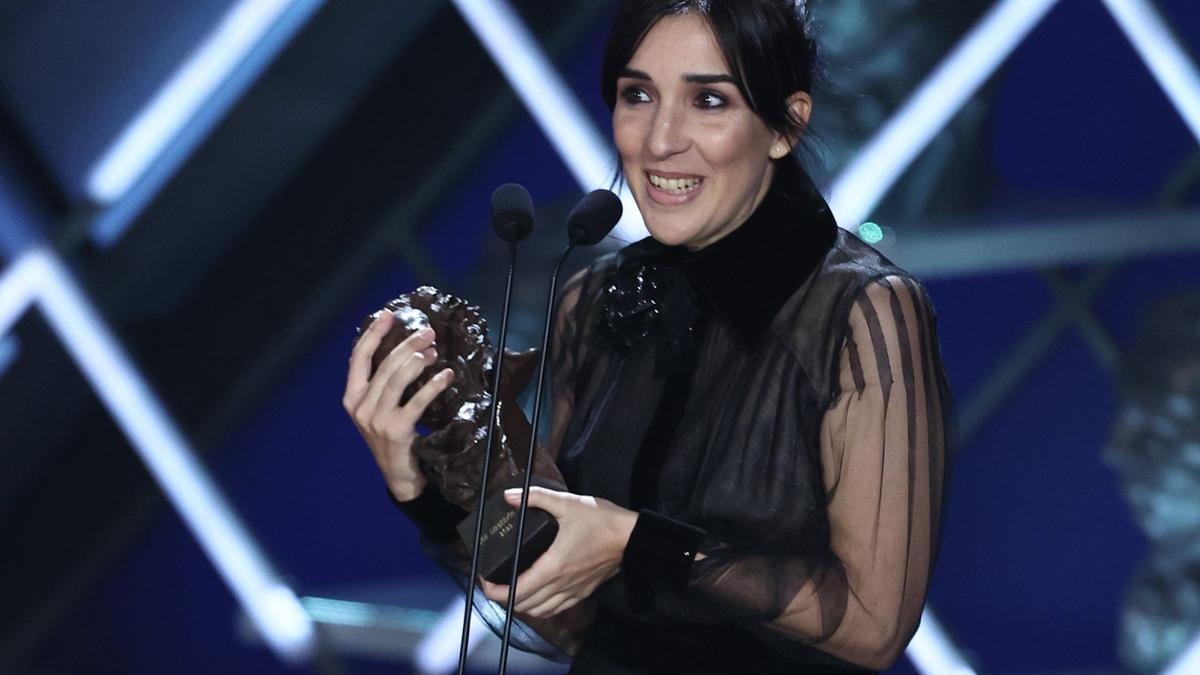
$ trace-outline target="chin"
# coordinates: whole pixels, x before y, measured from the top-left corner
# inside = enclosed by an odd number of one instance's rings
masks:
[[[642,210],[643,219],[647,230],[651,236],[660,243],[669,246],[678,246],[686,244],[696,237],[696,229],[693,222],[682,213],[673,213],[665,214],[657,211],[653,207]]]
[[[673,227],[658,225],[653,225],[646,223],[647,230],[651,236],[660,243],[669,246],[679,246],[687,244],[691,238],[691,233]]]

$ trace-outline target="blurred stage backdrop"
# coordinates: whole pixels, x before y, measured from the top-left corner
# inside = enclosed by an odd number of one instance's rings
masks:
[[[458,610],[448,580],[419,554],[415,531],[389,503],[372,460],[340,406],[346,358],[359,319],[398,293],[429,282],[482,303],[497,326],[506,251],[489,230],[488,198],[503,181],[529,185],[539,209],[539,230],[522,248],[513,341],[536,342],[549,264],[564,240],[562,219],[579,196],[612,175],[608,119],[596,81],[612,0],[185,0],[0,0],[0,566],[0,673],[445,673],[456,657]],[[1194,0],[813,0],[829,83],[819,95],[809,161],[843,224],[925,279],[939,311],[942,345],[960,409],[962,441],[927,619],[897,673],[1196,673],[1200,609],[1200,8]],[[483,639],[474,652],[474,672],[494,670],[495,642]],[[562,672],[562,666],[513,657],[514,672]],[[637,218],[626,218],[618,234],[638,238]]]

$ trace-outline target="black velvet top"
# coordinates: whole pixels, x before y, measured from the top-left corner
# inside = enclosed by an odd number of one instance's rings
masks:
[[[601,259],[567,283],[560,306],[553,345],[554,421],[550,444],[572,492],[600,497],[641,512],[618,575],[595,591],[594,602],[548,621],[527,622],[543,638],[574,655],[572,673],[795,673],[884,668],[900,654],[919,622],[937,542],[952,416],[929,300],[919,283],[865,244],[837,228],[825,202],[796,163],[778,162],[776,177],[760,208],[740,228],[698,253],[665,246],[649,238]]]

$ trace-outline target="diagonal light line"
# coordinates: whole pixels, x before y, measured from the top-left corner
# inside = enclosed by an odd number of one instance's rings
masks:
[[[15,335],[0,337],[0,378],[2,378],[19,356],[21,346]],[[4,334],[0,332],[0,336]]]
[[[112,244],[151,199],[318,8],[324,0],[239,0],[223,17],[217,26],[134,118],[90,170],[87,180],[87,192],[97,202],[109,206],[93,224],[93,239],[102,246]]]
[[[416,647],[413,662],[418,672],[424,675],[440,675],[454,672],[459,658],[459,649],[462,632],[462,617],[465,610],[466,599],[463,595],[456,594],[435,625],[428,630]],[[488,626],[481,620],[476,612],[472,612],[468,644],[468,655],[472,652],[486,636],[491,635],[487,631]]]
[[[609,142],[596,128],[585,110],[509,3],[504,0],[453,0],[456,7],[525,105],[583,190],[609,186],[617,160]],[[627,187],[621,186],[619,193],[624,205],[624,216],[612,235],[624,241],[634,241],[648,236],[639,211]]]
[[[1200,74],[1178,39],[1173,33],[1153,4],[1145,0],[1103,0],[1110,12],[1186,123],[1193,135],[1200,143]]]
[[[868,143],[835,181],[830,200],[831,209],[843,227],[855,230],[867,218],[903,173],[969,99],[1048,12],[1058,0],[1000,0],[967,34],[906,102]]]
[[[1200,671],[1200,635],[1197,635],[1187,647],[1163,670],[1161,675],[1193,675]]]
[[[291,662],[306,661],[315,650],[315,626],[292,590],[273,570],[189,446],[71,276],[54,255],[44,248],[35,248],[23,254],[0,279],[0,334],[6,333],[23,311],[36,302],[84,375],[160,485],[265,640],[279,656]]]
[[[937,618],[930,610],[923,611],[920,627],[906,650],[906,654],[918,671],[924,675],[975,675],[975,671],[960,653]]]
[[[0,279],[0,335],[6,334],[19,317],[23,314],[31,303],[35,301],[37,293],[37,259],[25,256],[17,259]]]

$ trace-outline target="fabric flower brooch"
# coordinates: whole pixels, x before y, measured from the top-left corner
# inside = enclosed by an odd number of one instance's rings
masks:
[[[617,266],[605,280],[600,311],[600,329],[620,352],[626,353],[658,329],[660,349],[657,361],[659,370],[673,370],[681,366],[694,346],[699,309],[696,298],[684,273],[674,266],[648,263],[628,263]]]

